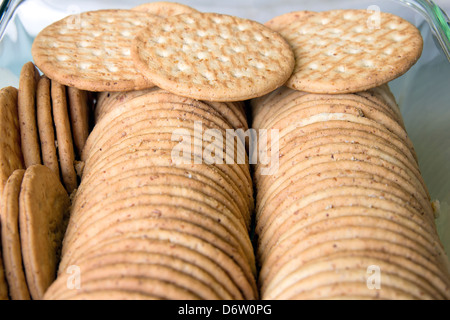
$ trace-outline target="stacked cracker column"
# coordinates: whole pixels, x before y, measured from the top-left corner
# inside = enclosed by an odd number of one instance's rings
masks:
[[[348,39],[352,32],[338,29],[340,23],[346,24],[357,12],[336,11],[328,13],[301,13],[284,16],[295,20],[294,26],[279,29],[291,42],[297,55],[297,71],[286,86],[252,102],[253,127],[267,137],[268,144],[261,151],[278,164],[276,168],[268,171],[269,165],[255,165],[257,258],[260,267],[259,282],[261,299],[450,299],[450,282],[448,261],[436,231],[434,212],[426,186],[420,173],[417,158],[404,126],[401,115],[387,84],[371,87],[369,82],[380,75],[381,67],[368,73],[366,82],[356,74],[346,79],[336,74],[357,66],[344,63],[349,55],[343,57],[335,45],[340,40],[327,38],[337,31],[343,39]],[[309,33],[308,27],[314,28],[313,34],[328,44],[327,49],[318,44],[313,53],[302,51],[302,39],[293,34],[300,29],[303,34]],[[362,46],[356,41],[349,41],[344,49],[357,51]],[[277,27],[284,19],[276,18],[268,24]],[[317,32],[333,20],[335,25]],[[321,62],[328,71],[317,71]],[[391,32],[396,28],[391,20]],[[362,13],[363,22],[367,14]],[[278,144],[271,144],[275,138]]]
[[[82,182],[73,201],[70,221],[65,237],[58,279],[46,294],[46,299],[74,299],[91,298],[108,299],[112,297],[153,299],[254,299],[258,297],[255,280],[255,264],[253,250],[248,233],[253,204],[252,184],[248,165],[218,164],[198,164],[196,159],[203,159],[202,139],[195,138],[194,125],[196,121],[202,123],[201,138],[206,130],[215,129],[223,132],[227,129],[247,128],[241,104],[205,103],[182,97],[160,90],[151,89],[118,104],[114,94],[102,98],[99,107],[110,111],[98,113],[98,121],[87,142],[82,159],[86,162]],[[190,144],[192,138],[196,147],[192,154],[173,154],[184,132]],[[75,265],[81,273],[82,285],[78,291],[67,287],[68,273]],[[173,140],[173,132],[181,129],[179,138]]]

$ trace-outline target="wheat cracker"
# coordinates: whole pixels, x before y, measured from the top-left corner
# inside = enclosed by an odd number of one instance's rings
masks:
[[[145,75],[159,87],[183,96],[212,101],[241,101],[264,95],[284,84],[291,74],[294,66],[294,57],[291,49],[284,39],[277,33],[258,23],[250,20],[222,14],[212,13],[193,13],[168,17],[163,21],[144,30],[136,37],[132,54],[135,62]]]
[[[25,272],[23,267],[22,254],[19,229],[19,196],[22,182],[25,171],[24,169],[19,169],[13,172],[5,186],[1,200],[0,218],[1,222],[1,243],[5,273],[8,285],[9,295],[12,300],[30,300],[30,295],[25,276]]]
[[[150,13],[128,10],[103,10],[83,12],[77,15],[71,15],[48,26],[37,35],[32,46],[32,54],[35,62],[39,69],[51,79],[67,86],[93,92],[112,91],[128,91],[149,88],[155,86],[152,82],[144,77],[135,66],[131,58],[131,48],[133,39],[139,30],[148,25],[154,25],[160,18]]]

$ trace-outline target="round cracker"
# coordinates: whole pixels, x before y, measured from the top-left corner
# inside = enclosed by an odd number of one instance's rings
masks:
[[[132,52],[133,58],[139,69],[159,87],[178,94],[196,99],[215,101],[241,101],[260,96],[274,90],[285,83],[290,76],[294,66],[294,57],[291,49],[284,39],[277,33],[258,23],[250,20],[216,13],[193,13],[168,17],[159,23],[144,30],[136,37]],[[214,37],[215,41],[209,41],[210,37]]]
[[[285,83],[288,87],[309,92],[322,93],[343,93],[363,91],[391,81],[403,74],[413,66],[422,54],[423,40],[419,31],[414,25],[403,19],[390,13],[380,12],[375,15],[367,10],[332,10],[313,13],[292,23],[279,31],[290,44],[295,53],[296,65],[292,77]]]
[[[44,76],[42,76],[38,83],[37,90],[37,120],[42,157],[42,164],[48,167],[59,177],[60,175],[59,160],[56,145],[56,139],[52,112],[51,89],[51,80]]]
[[[3,192],[3,188],[11,174],[16,170],[25,168],[21,146],[21,139],[20,126],[18,118],[18,92],[16,88],[12,87],[7,87],[0,90],[0,164],[0,196]]]
[[[109,91],[128,91],[149,88],[155,86],[150,80],[141,75],[134,65],[130,52],[133,39],[138,30],[147,25],[154,25],[161,18],[149,13],[129,10],[99,10],[83,12],[77,15],[71,15],[50,25],[41,31],[34,40],[32,47],[32,54],[36,64],[49,78],[67,86],[74,87],[83,90],[96,92]]]
[[[24,175],[19,198],[19,222],[22,253],[26,277],[32,299],[38,300],[42,298],[46,290],[55,279],[56,271],[59,258],[59,252],[65,230],[67,215],[70,204],[70,200],[67,192],[61,184],[59,180],[50,169],[42,165],[35,165],[28,168]]]
[[[23,266],[21,244],[19,229],[19,196],[23,177],[25,173],[25,169],[18,169],[11,175],[6,184],[1,200],[0,219],[1,217],[1,244],[3,255],[3,259],[6,278],[8,284],[9,294],[12,300],[30,300],[30,295],[25,276],[25,272]]]
[[[36,118],[36,90],[39,77],[39,73],[35,66],[31,61],[23,65],[19,79],[18,104],[18,116],[20,125],[21,143],[25,166],[28,167],[35,164],[41,164],[41,152],[39,142]]]
[[[77,187],[78,183],[75,168],[75,154],[71,127],[66,95],[66,87],[63,85],[55,81],[51,81],[51,92],[53,109],[53,116],[57,139],[62,181],[68,193],[72,193]]]

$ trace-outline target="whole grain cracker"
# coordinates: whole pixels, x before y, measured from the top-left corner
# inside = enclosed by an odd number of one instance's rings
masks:
[[[155,226],[155,230],[163,229],[176,231],[199,239],[199,241],[212,244],[218,250],[233,260],[236,265],[244,272],[249,280],[253,277],[255,272],[254,263],[249,262],[250,257],[246,257],[242,249],[232,237],[217,223],[215,228],[205,228],[201,226],[201,215],[196,214],[194,210],[190,210],[180,207],[168,205],[161,205],[149,203],[148,205],[143,204],[117,210],[116,213],[110,216],[117,217],[117,221],[113,221],[109,216],[105,217],[96,221],[96,225],[86,228],[93,232],[91,237],[81,231],[78,236],[74,237],[72,243],[64,243],[65,247],[70,248],[63,253],[64,257],[70,261],[76,262],[79,257],[85,252],[89,252],[90,248],[98,242],[102,242],[105,237],[109,237],[112,233],[107,231],[116,226],[121,226],[132,225],[137,220],[146,225]],[[205,219],[204,224],[214,227],[214,222],[209,219]],[[217,236],[216,232],[222,232],[221,236]],[[189,216],[196,221],[189,221]],[[177,227],[182,225],[182,230]]]
[[[70,240],[81,237],[87,238],[97,233],[99,228],[103,228],[106,224],[125,219],[129,218],[127,210],[132,204],[135,208],[133,216],[137,218],[139,214],[145,215],[150,213],[138,211],[139,206],[147,206],[167,203],[178,206],[178,210],[175,212],[169,210],[165,211],[165,218],[170,216],[189,221],[195,224],[211,231],[219,238],[225,239],[239,251],[242,250],[250,265],[254,267],[255,263],[253,251],[247,231],[242,225],[236,226],[234,222],[233,216],[230,217],[221,213],[220,207],[215,210],[211,210],[210,206],[197,199],[193,199],[196,194],[190,197],[183,195],[188,192],[184,189],[160,185],[151,186],[138,188],[119,193],[111,202],[104,206],[104,210],[99,210],[95,213],[93,209],[85,213],[90,215],[89,220],[78,225],[75,233],[68,234],[65,241],[66,246],[70,246],[74,243]],[[161,211],[166,206],[162,206],[157,210]],[[161,194],[156,193],[158,189],[161,190]],[[220,224],[216,222],[220,219]]]
[[[30,300],[30,295],[25,276],[25,272],[23,266],[19,227],[19,197],[22,181],[25,171],[24,169],[18,169],[11,175],[6,184],[1,200],[0,216],[1,224],[1,244],[6,277],[10,296],[12,300]]]
[[[415,283],[417,287],[432,295],[436,299],[444,299],[449,294],[439,288],[434,286],[433,280],[429,281],[425,274],[429,275],[422,266],[413,263],[406,258],[401,256],[389,254],[381,251],[369,250],[366,252],[361,252],[359,249],[354,251],[340,251],[326,255],[312,260],[308,259],[304,264],[299,264],[298,273],[291,273],[291,275],[298,277],[301,273],[306,274],[308,270],[313,271],[317,268],[317,264],[322,264],[321,268],[328,268],[323,263],[327,261],[329,266],[332,266],[331,261],[335,259],[351,259],[356,258],[371,259],[380,263],[368,264],[369,265],[385,265],[389,273],[398,275],[412,283]],[[270,287],[268,287],[263,291],[265,292],[264,296],[269,297],[269,291],[271,296],[278,294],[286,287],[280,282],[275,286],[273,284],[277,281],[273,281]],[[350,246],[342,245],[346,247]]]
[[[203,300],[217,300],[218,296],[205,284],[195,279],[188,275],[177,270],[171,266],[163,265],[157,261],[150,263],[135,262],[132,260],[135,256],[131,250],[130,254],[124,253],[123,261],[119,261],[109,264],[99,264],[93,269],[87,269],[82,266],[79,266],[83,276],[83,283],[79,290],[67,290],[59,295],[59,299],[65,300],[70,296],[75,296],[86,289],[85,285],[98,280],[120,278],[135,277],[145,280],[153,279],[161,282],[155,284],[155,286],[160,286],[160,284],[169,284],[186,292]],[[150,291],[146,293],[165,299],[179,299],[181,298],[168,292],[166,285],[164,285],[159,295],[154,288],[147,288],[143,287],[143,292]],[[103,288],[101,287],[97,288],[90,288],[90,290],[98,290]],[[186,296],[185,299],[192,299],[192,297]],[[117,288],[121,288],[119,285]]]
[[[36,94],[37,84],[39,80],[39,73],[35,66],[31,61],[22,66],[19,80],[18,103],[18,114],[20,127],[22,151],[26,168],[35,164],[41,164],[41,154],[36,119]]]
[[[36,104],[37,102],[37,121],[42,157],[42,164],[48,167],[58,176],[60,176],[58,153],[56,146],[56,141],[53,117],[51,95],[51,80],[44,76],[38,81]]]
[[[386,83],[402,75],[414,65],[422,54],[423,40],[419,31],[415,26],[400,17],[384,12],[375,15],[369,10],[332,10],[313,13],[292,23],[279,31],[290,44],[295,52],[296,64],[292,77],[285,83],[288,87],[298,90],[319,93],[345,93],[363,91]]]
[[[274,90],[285,83],[287,79],[291,76],[294,64],[294,57],[291,49],[284,39],[277,33],[254,21],[222,14],[210,13],[193,13],[169,17],[159,23],[144,30],[136,37],[132,53],[134,61],[144,74],[158,86],[168,91],[193,98],[214,101],[240,101],[260,96]]]
[[[154,25],[161,18],[148,13],[129,10],[100,10],[83,12],[78,15],[69,16],[48,26],[39,33],[33,42],[32,53],[36,65],[51,79],[68,86],[90,91],[125,91],[142,89],[154,86],[152,82],[141,75],[132,60],[130,51],[133,38],[140,28],[150,25]]]
[[[18,118],[18,92],[16,88],[12,87],[7,87],[0,90],[0,170],[0,195],[2,194],[4,185],[5,185],[9,177],[15,170],[24,168],[24,163],[21,145],[21,139],[20,126]]]
[[[91,241],[91,245],[95,245],[86,253],[96,251],[95,246],[99,246],[99,244],[105,243],[110,239],[118,234],[125,234],[145,231],[146,237],[149,239],[169,240],[175,244],[180,244],[196,251],[213,260],[223,268],[230,275],[234,282],[241,290],[247,299],[254,299],[257,294],[255,281],[248,266],[243,271],[232,258],[216,247],[213,244],[185,232],[179,231],[172,228],[177,226],[188,225],[184,223],[150,219],[137,219],[116,224],[109,229],[101,231],[96,237],[97,241]],[[64,255],[60,265],[63,271],[68,266],[76,262],[77,258],[81,258],[80,251],[74,251],[72,256]],[[155,229],[159,224],[161,227]],[[169,229],[162,227],[166,225]]]
[[[27,282],[32,299],[37,300],[41,299],[47,289],[55,279],[57,267],[59,260],[59,253],[63,238],[68,217],[67,215],[70,204],[70,200],[67,192],[56,175],[48,168],[42,165],[35,165],[28,168],[23,178],[19,199],[19,225],[23,260]]]
[[[148,12],[149,13],[154,14],[160,17],[165,18],[176,15],[181,14],[189,13],[198,12],[197,10],[189,6],[180,3],[172,2],[160,1],[156,1],[158,2],[145,3],[132,8],[132,10]]]
[[[3,262],[1,255],[2,255],[1,248],[0,249],[0,301],[1,301],[9,300],[8,289],[8,285],[5,276]]]
[[[202,270],[213,278],[210,283],[211,287],[215,288],[217,292],[229,299],[243,299],[242,294],[233,282],[227,273],[209,257],[204,256],[196,251],[182,245],[171,242],[167,240],[147,239],[144,233],[128,233],[128,234],[117,236],[111,239],[107,242],[96,248],[92,254],[94,256],[86,255],[78,261],[82,264],[90,260],[95,264],[96,260],[100,263],[106,263],[111,259],[115,259],[116,255],[124,252],[128,252],[130,248],[134,248],[136,251],[145,252],[152,254],[168,256],[194,266]],[[58,279],[58,286],[64,286],[65,282]]]
[[[68,193],[72,193],[77,187],[78,183],[75,168],[75,155],[72,132],[69,115],[66,93],[66,87],[58,82],[52,80],[51,85],[52,107],[54,123],[56,130],[56,134],[58,146],[58,150],[61,172],[62,181]]]
[[[73,87],[67,87],[67,100],[69,108],[71,127],[72,129],[73,141],[75,149],[77,155],[81,155],[83,149],[90,132],[90,110],[88,96],[88,92],[83,90],[78,89]]]

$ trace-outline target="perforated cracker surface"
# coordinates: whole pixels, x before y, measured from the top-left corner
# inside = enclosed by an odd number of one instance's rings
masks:
[[[170,17],[140,33],[135,42],[133,57],[144,74],[158,86],[171,92],[193,98],[215,101],[233,101],[249,99],[269,92],[284,84],[291,74],[294,66],[294,58],[293,53],[288,44],[279,34],[254,21],[226,15],[211,13],[193,13]]]
[[[91,91],[127,91],[153,87],[153,84],[136,69],[131,58],[130,46],[139,30],[149,24],[153,24],[160,18],[149,13],[129,10],[101,10],[82,13],[67,17],[49,26],[39,33],[33,44],[32,53],[36,64],[49,78],[65,85]]]
[[[423,45],[423,41],[418,29],[407,21],[391,14],[364,10],[334,10],[311,14],[291,24],[279,31],[291,45],[295,51],[296,63],[293,75],[286,84],[291,88],[316,93],[350,93],[369,89],[388,82],[402,75],[414,65],[421,55]]]

